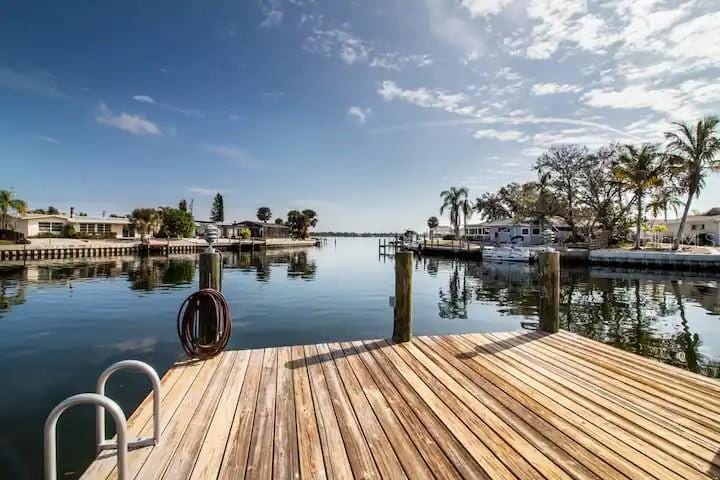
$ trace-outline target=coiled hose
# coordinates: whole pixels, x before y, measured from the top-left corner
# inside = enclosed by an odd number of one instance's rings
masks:
[[[227,301],[220,291],[212,289],[201,289],[188,297],[182,304],[178,313],[177,322],[178,335],[183,349],[190,358],[205,359],[213,357],[223,351],[229,340],[232,327],[232,322]],[[205,339],[200,339],[201,331],[209,331],[209,325],[200,325],[200,311],[206,312],[207,317],[202,320],[208,322],[215,322],[215,336],[207,343],[202,343]]]

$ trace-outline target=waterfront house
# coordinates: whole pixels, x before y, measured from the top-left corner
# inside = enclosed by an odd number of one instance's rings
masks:
[[[684,231],[685,243],[696,244],[720,244],[720,215],[688,215]],[[670,241],[677,236],[681,218],[664,221],[656,219],[652,223],[653,227],[663,226],[667,229],[659,235],[664,239]],[[643,236],[647,238],[654,236],[652,232],[644,232]]]
[[[452,226],[440,225],[437,227],[429,229],[430,239],[442,239],[443,236],[448,235],[454,235],[455,232]]]
[[[474,241],[496,244],[515,243],[528,246],[544,244],[543,235],[543,230],[548,229],[552,230],[556,241],[562,242],[570,236],[571,232],[569,225],[559,219],[553,218],[544,227],[532,220],[504,219],[476,224],[467,224],[467,238]]]
[[[61,236],[65,230],[67,225],[71,225],[76,233],[89,237],[106,238],[136,238],[140,236],[135,230],[132,220],[126,217],[104,217],[70,216],[62,214],[26,214],[26,215],[11,217],[9,224],[10,228],[19,233],[26,238],[49,235]]]
[[[266,223],[255,221],[244,221],[238,223],[238,229],[243,228],[247,228],[250,230],[252,238],[260,238],[264,239],[271,238],[290,238],[290,230],[288,226],[271,223]]]

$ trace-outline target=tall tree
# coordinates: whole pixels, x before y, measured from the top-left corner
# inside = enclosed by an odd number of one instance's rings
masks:
[[[14,198],[13,192],[8,190],[0,190],[0,229],[7,229],[7,218],[10,211],[14,211],[17,215],[24,215],[28,209],[26,202],[20,199]]]
[[[258,210],[256,215],[259,220],[263,222],[268,222],[272,217],[272,213],[270,208],[268,207],[260,207]]]
[[[178,208],[180,211],[187,212],[188,210],[188,205],[186,200],[185,199],[181,199],[178,204]]]
[[[225,218],[224,215],[224,203],[223,196],[219,193],[217,193],[214,198],[213,203],[211,210],[210,216],[210,220],[214,222],[223,222]]]
[[[463,219],[464,236],[467,237],[467,221],[472,215],[475,207],[472,201],[466,198],[460,201],[460,214],[462,215]]]
[[[665,184],[654,191],[648,204],[650,211],[654,218],[657,218],[662,211],[666,223],[668,219],[668,210],[673,209],[676,216],[679,207],[683,206],[683,202],[679,199],[677,189],[673,184]]]
[[[493,221],[508,218],[510,218],[510,213],[503,203],[502,199],[498,194],[490,193],[484,193],[481,197],[477,198],[475,204],[475,209],[485,221]]]
[[[547,172],[551,174],[550,183],[559,202],[558,216],[564,219],[571,228],[573,237],[577,237],[577,226],[579,187],[578,177],[582,166],[587,159],[587,147],[571,144],[551,146],[549,150],[538,158],[534,167],[541,175]]]
[[[635,249],[640,249],[640,235],[644,210],[645,206],[643,201],[648,190],[661,185],[665,167],[661,160],[661,156],[656,145],[650,144],[644,144],[638,147],[633,145],[626,145],[625,150],[619,158],[614,170],[614,175],[627,189],[633,193],[633,201],[637,209]]]
[[[288,221],[287,223],[290,228],[292,234],[298,238],[305,239],[308,235],[308,231],[310,227],[314,227],[318,224],[317,214],[314,210],[306,209],[301,212],[297,210],[292,210],[287,213]]]
[[[447,211],[449,213],[450,221],[455,230],[455,235],[459,237],[459,223],[461,206],[461,202],[468,198],[468,189],[465,187],[458,188],[453,186],[448,190],[441,192],[440,196],[443,201],[440,211],[441,216]]]
[[[700,120],[694,125],[679,122],[675,122],[676,132],[666,132],[665,136],[668,141],[668,152],[671,156],[672,172],[677,178],[680,186],[687,196],[681,220],[676,237],[673,243],[673,250],[678,249],[684,233],[687,218],[693,198],[699,195],[705,184],[706,178],[710,173],[720,170],[720,140],[718,130],[719,118],[710,116]]]
[[[161,220],[163,232],[167,238],[190,237],[194,231],[195,227],[193,216],[189,212],[178,209],[168,207],[161,209]]]
[[[156,231],[161,226],[161,216],[159,210],[152,208],[137,208],[132,211],[130,218],[132,219],[136,229],[141,233],[141,238],[144,240],[150,234]]]
[[[437,217],[435,216],[430,216],[427,221],[427,225],[430,230],[432,230],[438,227],[439,225],[439,221]]]

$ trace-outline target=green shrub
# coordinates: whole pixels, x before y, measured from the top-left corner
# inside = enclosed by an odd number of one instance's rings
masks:
[[[250,238],[251,234],[250,228],[244,227],[240,229],[238,233],[239,237],[243,239],[247,239]]]

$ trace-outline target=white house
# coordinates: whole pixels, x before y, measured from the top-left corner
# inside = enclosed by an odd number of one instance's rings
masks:
[[[502,219],[483,223],[467,225],[467,238],[471,240],[497,244],[512,243],[516,243],[528,246],[543,244],[543,237],[542,233],[544,229],[550,229],[554,232],[556,241],[562,242],[570,236],[571,232],[570,226],[558,219],[551,219],[548,225],[541,227],[538,223],[527,220]]]
[[[452,226],[440,225],[436,227],[429,230],[431,240],[432,239],[440,239],[446,235],[453,235],[455,232]]]
[[[28,238],[36,237],[41,234],[51,234],[60,236],[68,224],[74,227],[75,232],[91,237],[135,238],[140,236],[135,230],[132,220],[125,217],[106,217],[68,216],[61,214],[27,214],[22,216],[10,217],[8,227]]]
[[[688,215],[684,231],[684,243],[696,243],[703,244],[713,242],[720,245],[720,215]],[[665,226],[667,230],[659,235],[664,238],[676,238],[681,220],[681,218],[666,221],[656,220],[651,224],[654,226]],[[645,236],[651,236],[653,233],[646,233]]]

